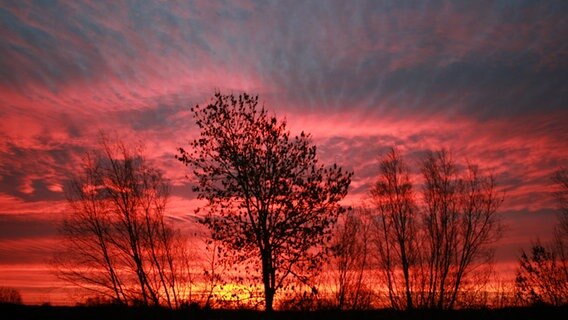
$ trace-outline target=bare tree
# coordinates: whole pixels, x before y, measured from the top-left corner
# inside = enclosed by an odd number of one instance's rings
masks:
[[[413,309],[413,294],[416,284],[416,272],[418,271],[419,257],[417,226],[419,219],[414,191],[409,176],[409,170],[399,153],[396,149],[391,149],[380,162],[380,174],[370,193],[372,201],[375,205],[377,210],[374,220],[376,234],[374,243],[376,248],[378,262],[387,286],[389,300],[393,308],[400,309]]]
[[[397,150],[393,149],[381,161],[379,178],[371,192],[371,197],[376,206],[377,212],[375,220],[377,262],[386,286],[391,307],[399,309],[409,309],[416,307],[451,309],[456,305],[465,279],[472,276],[473,270],[477,273],[482,266],[490,262],[492,255],[492,244],[502,235],[497,210],[503,199],[495,189],[494,177],[481,175],[475,165],[467,165],[465,170],[460,170],[447,151],[428,152],[421,165],[421,171],[424,179],[421,202],[418,201],[409,177],[410,173]]]
[[[556,189],[553,194],[557,202],[559,212],[558,223],[552,243],[546,247],[539,242],[532,245],[530,254],[527,254],[523,249],[519,262],[515,284],[515,290],[517,299],[522,303],[527,304],[540,304],[563,305],[568,303],[568,169],[559,169],[553,174],[552,179]]]
[[[337,308],[348,310],[366,309],[370,306],[371,300],[370,291],[366,284],[366,271],[370,264],[369,257],[369,247],[370,229],[368,221],[368,213],[366,208],[359,208],[354,210],[350,210],[344,217],[343,221],[339,223],[333,238],[331,246],[332,253],[331,268],[328,272],[334,275],[335,284],[333,289],[337,303]]]
[[[426,307],[452,310],[456,302],[463,279],[469,276],[472,271],[490,261],[493,251],[491,245],[501,237],[501,226],[497,211],[504,198],[496,191],[494,177],[481,175],[477,166],[468,164],[463,175],[460,175],[457,165],[446,150],[429,153],[423,163],[422,170],[425,182],[423,193],[425,207],[423,220],[427,240],[426,263],[428,274]]]
[[[122,304],[141,303],[145,305],[165,304],[172,308],[178,306],[182,298],[178,292],[185,284],[185,276],[176,260],[183,258],[185,244],[183,238],[165,220],[165,213],[169,192],[169,184],[162,176],[161,172],[149,165],[139,150],[132,150],[119,142],[111,144],[103,136],[100,149],[86,155],[83,165],[83,171],[72,180],[66,191],[71,210],[61,226],[62,248],[54,261],[61,278],[79,286],[107,296]]]
[[[566,273],[566,262],[559,257],[556,250],[546,248],[538,242],[532,246],[530,255],[523,251],[519,260],[519,266],[515,280],[515,289],[516,297],[521,304],[531,305],[548,304],[558,306],[563,305],[568,303],[568,279]]]
[[[555,199],[556,199],[559,211],[559,222],[555,232],[553,248],[555,250],[559,260],[559,265],[560,271],[563,276],[565,286],[568,287],[568,169],[564,168],[556,171],[553,176],[553,181],[556,187],[554,194]],[[568,301],[568,290],[563,293],[565,294],[564,298]]]
[[[258,107],[258,98],[244,94],[237,97],[217,93],[211,104],[205,107],[197,106],[191,109],[200,131],[200,137],[190,142],[191,149],[180,148],[178,159],[192,168],[198,183],[194,188],[199,198],[207,200],[207,216],[203,221],[212,231],[213,235],[230,253],[229,258],[236,262],[259,263],[262,271],[261,280],[264,287],[265,307],[268,311],[273,309],[274,294],[291,279],[307,283],[311,272],[318,270],[325,252],[318,249],[327,238],[338,217],[344,210],[338,202],[346,196],[352,173],[345,172],[336,165],[329,168],[317,164],[316,147],[311,144],[310,137],[302,132],[299,136],[291,137],[285,123],[268,114],[264,107]]]

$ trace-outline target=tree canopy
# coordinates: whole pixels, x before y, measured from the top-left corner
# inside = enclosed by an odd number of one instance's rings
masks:
[[[328,167],[318,163],[316,146],[312,144],[310,135],[303,132],[293,138],[286,128],[286,122],[279,120],[258,103],[258,98],[245,94],[237,96],[217,93],[211,103],[204,107],[198,105],[191,109],[196,124],[200,131],[199,137],[191,141],[188,149],[179,148],[178,160],[191,167],[197,182],[194,189],[200,199],[208,200],[202,208],[208,210],[202,222],[212,230],[213,237],[221,242],[230,253],[229,258],[235,262],[246,262],[261,265],[261,279],[264,286],[265,304],[267,310],[272,310],[274,293],[292,280],[308,283],[309,275],[318,269],[325,253],[321,246],[330,239],[330,232],[339,215],[346,210],[338,203],[346,196],[352,175],[334,164]]]

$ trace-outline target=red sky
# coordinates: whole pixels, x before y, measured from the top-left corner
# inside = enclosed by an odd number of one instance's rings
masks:
[[[197,132],[188,111],[190,106],[208,102],[215,92],[258,94],[265,105],[279,117],[285,117],[292,132],[311,132],[323,162],[335,162],[356,172],[346,204],[362,201],[378,171],[377,159],[389,146],[398,146],[413,160],[428,149],[449,148],[458,160],[475,162],[494,173],[506,196],[501,211],[507,230],[497,248],[497,270],[511,277],[519,251],[537,238],[550,239],[556,216],[549,175],[560,166],[568,166],[568,1],[418,1],[414,2],[370,1],[285,1],[281,2],[233,1],[226,3],[218,1],[94,1],[44,2],[14,1],[0,4],[0,284],[19,288],[26,303],[65,302],[67,292],[49,271],[46,263],[54,248],[57,222],[66,211],[63,188],[80,163],[83,154],[95,145],[98,131],[115,132],[128,142],[145,142],[147,154],[174,184],[170,215],[179,227],[191,228],[192,208],[196,205],[184,167],[173,158],[177,147],[182,146]]]

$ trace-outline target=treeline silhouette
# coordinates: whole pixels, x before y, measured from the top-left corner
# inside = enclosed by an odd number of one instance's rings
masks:
[[[534,244],[531,254],[522,253],[515,283],[497,285],[491,266],[495,242],[502,237],[502,222],[497,211],[505,196],[499,191],[494,177],[475,164],[456,161],[451,152],[444,149],[429,151],[412,167],[398,148],[392,148],[378,160],[379,173],[365,201],[351,208],[342,206],[354,173],[337,166],[321,164],[309,133],[291,136],[285,121],[278,119],[259,104],[258,96],[216,94],[209,105],[190,108],[200,135],[190,141],[188,147],[179,147],[176,158],[190,169],[189,179],[200,205],[192,222],[205,227],[203,233],[191,234],[182,231],[166,214],[171,184],[157,168],[143,156],[143,150],[101,135],[100,148],[85,155],[82,169],[65,189],[71,211],[59,230],[63,238],[61,249],[53,260],[54,269],[60,278],[90,293],[89,305],[113,305],[208,311],[213,308],[256,308],[288,310],[362,310],[384,308],[409,312],[413,310],[443,310],[536,305],[565,305],[568,299],[567,210],[568,175],[564,168],[555,175],[556,194],[562,214],[553,245]],[[195,244],[196,239],[203,239],[203,245]],[[396,317],[408,313],[391,313]]]

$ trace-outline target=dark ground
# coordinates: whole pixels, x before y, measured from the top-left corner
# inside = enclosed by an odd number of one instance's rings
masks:
[[[511,308],[497,309],[483,309],[446,311],[418,310],[411,312],[399,312],[386,309],[354,312],[329,310],[302,312],[294,311],[277,311],[270,317],[261,311],[241,310],[169,310],[154,308],[119,307],[115,306],[103,307],[71,307],[49,306],[0,305],[0,319],[96,319],[109,320],[116,319],[120,320],[137,319],[202,319],[207,320],[270,319],[280,320],[289,319],[295,320],[310,319],[361,319],[365,320],[382,319],[394,320],[401,319],[523,319],[568,319],[568,307]]]

